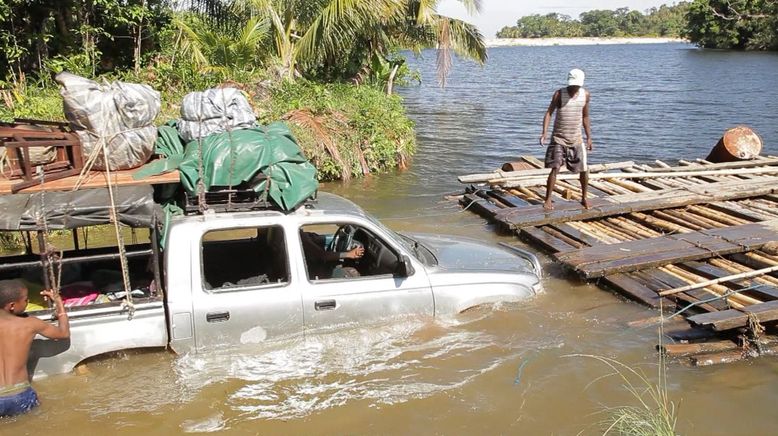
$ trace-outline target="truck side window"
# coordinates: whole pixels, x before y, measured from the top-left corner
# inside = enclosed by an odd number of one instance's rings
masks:
[[[347,279],[359,277],[366,277],[390,274],[396,269],[399,257],[390,246],[367,229],[356,225],[333,223],[327,224],[304,225],[300,229],[300,237],[309,280],[338,279]],[[349,257],[345,254],[360,246],[361,257]]]
[[[232,289],[289,283],[288,261],[284,231],[281,226],[263,226],[265,227],[220,230],[212,231],[205,234],[201,243],[202,259],[203,287],[208,290]]]

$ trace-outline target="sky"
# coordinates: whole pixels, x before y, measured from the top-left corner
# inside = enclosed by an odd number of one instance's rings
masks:
[[[665,4],[675,4],[675,0],[554,0],[550,1],[530,0],[481,0],[482,7],[480,15],[470,16],[459,0],[442,0],[438,7],[438,14],[458,18],[477,25],[486,38],[493,38],[498,30],[505,26],[513,26],[521,16],[536,14],[545,14],[557,12],[576,18],[582,12],[597,9],[609,9],[614,10],[621,7],[625,7],[643,12],[647,9]]]

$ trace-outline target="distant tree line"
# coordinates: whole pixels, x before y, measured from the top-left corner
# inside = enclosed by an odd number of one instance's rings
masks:
[[[567,15],[556,13],[552,13],[544,15],[537,14],[523,17],[518,20],[515,26],[505,27],[498,32],[497,38],[532,38],[555,37],[629,37],[650,36],[679,37],[683,35],[685,23],[685,15],[690,5],[686,1],[674,6],[663,5],[658,8],[651,8],[645,14],[625,7],[614,10],[593,10],[582,13],[577,20]]]
[[[514,26],[506,26],[498,32],[497,38],[591,37],[644,37],[655,36],[687,38],[700,47],[755,50],[778,50],[778,0],[694,0],[690,2],[680,2],[671,6],[664,5],[649,9],[644,13],[626,8],[611,10],[595,10],[584,12],[576,19],[557,13],[531,15],[520,18]]]

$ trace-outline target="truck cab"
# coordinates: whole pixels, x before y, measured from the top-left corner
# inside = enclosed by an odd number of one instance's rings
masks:
[[[388,318],[431,317],[455,314],[474,306],[523,299],[540,291],[540,269],[536,256],[521,250],[501,248],[459,238],[430,235],[400,235],[387,228],[349,200],[322,192],[317,199],[291,213],[268,211],[228,213],[208,213],[195,217],[183,217],[172,224],[169,236],[171,243],[165,254],[171,338],[170,345],[178,353],[200,351],[210,347],[234,343],[243,344],[372,322]],[[364,255],[358,259],[346,259],[335,256],[321,256],[316,249],[305,248],[316,242],[324,252],[341,254],[357,246],[363,247]]]

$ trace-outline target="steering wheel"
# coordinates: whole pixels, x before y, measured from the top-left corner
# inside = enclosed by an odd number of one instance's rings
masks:
[[[350,250],[353,248],[354,236],[357,230],[355,226],[347,224],[340,227],[336,232],[333,237],[332,244],[334,251],[339,252],[345,252]]]

